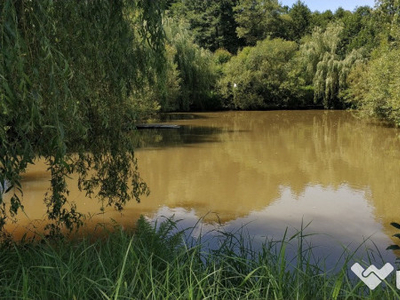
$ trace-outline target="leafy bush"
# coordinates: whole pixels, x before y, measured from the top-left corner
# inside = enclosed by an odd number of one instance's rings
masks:
[[[232,54],[228,51],[222,48],[218,49],[214,52],[214,54],[215,60],[217,64],[221,65],[228,62],[232,57]]]
[[[292,60],[297,50],[297,44],[279,39],[267,39],[259,43],[254,47],[247,47],[240,51],[237,56],[233,57],[225,65],[223,70],[224,75],[219,82],[220,92],[224,98],[227,106],[237,109],[281,108],[293,106],[298,98],[299,94],[299,90],[296,86],[295,79],[291,77],[292,65]]]
[[[400,128],[400,50],[396,49],[388,49],[386,45],[378,50],[378,56],[367,63],[353,70],[349,77],[349,91],[348,98],[355,106],[359,108],[361,115],[380,120],[396,126]]]

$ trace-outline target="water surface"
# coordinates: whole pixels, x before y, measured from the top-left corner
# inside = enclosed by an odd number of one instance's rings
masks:
[[[182,227],[194,225],[201,219],[198,225],[204,233],[217,228],[233,232],[243,226],[256,242],[269,238],[280,239],[287,227],[291,234],[308,224],[305,233],[319,233],[309,238],[317,247],[315,251],[323,256],[340,253],[343,245],[355,250],[367,237],[376,244],[387,262],[394,261],[394,254],[384,249],[395,241],[390,236],[395,233],[389,224],[393,221],[400,222],[400,130],[361,122],[348,111],[271,111],[266,112],[228,112],[168,115],[164,122],[181,125],[180,129],[141,130],[139,135],[137,156],[141,175],[151,188],[150,197],[144,197],[141,203],[129,203],[122,215],[113,211],[92,217],[93,221],[108,222],[111,218],[127,226],[132,226],[141,213],[153,220],[174,215]],[[45,208],[40,204],[50,179],[42,163],[38,162],[25,173],[23,185],[26,216],[20,218],[19,227],[26,227],[28,223],[44,218]],[[71,200],[75,201],[82,212],[97,214],[99,206],[94,199],[86,199],[83,194],[76,190],[71,180]],[[199,235],[199,229],[192,232],[194,236]]]

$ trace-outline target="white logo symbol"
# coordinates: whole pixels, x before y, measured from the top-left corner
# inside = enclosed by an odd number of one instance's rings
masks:
[[[394,270],[394,268],[390,263],[386,263],[381,269],[378,269],[373,265],[370,266],[365,270],[360,264],[356,263],[351,267],[351,269],[372,291]]]

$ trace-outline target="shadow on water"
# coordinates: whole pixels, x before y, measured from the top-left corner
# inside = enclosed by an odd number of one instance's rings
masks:
[[[181,120],[188,120],[203,119],[207,119],[207,116],[203,115],[188,113],[165,113],[163,114],[159,114],[158,116],[158,120],[161,122],[167,122]]]
[[[146,129],[135,132],[133,137],[137,148],[162,148],[171,147],[184,146],[202,143],[213,143],[220,142],[218,135],[224,131],[220,128],[210,127],[188,126],[185,125],[175,129],[168,129],[158,128]]]

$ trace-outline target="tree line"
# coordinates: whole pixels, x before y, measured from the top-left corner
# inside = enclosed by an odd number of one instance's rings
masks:
[[[235,109],[284,109],[318,107],[330,109],[356,108],[366,115],[399,125],[398,110],[399,97],[397,79],[398,70],[399,4],[393,0],[379,0],[375,7],[361,6],[351,12],[340,8],[335,11],[312,12],[304,2],[298,1],[291,7],[281,5],[275,0],[222,0],[218,1],[182,0],[168,0],[164,20],[164,28],[167,34],[166,42],[168,77],[168,91],[156,97],[162,111],[173,111]]]

